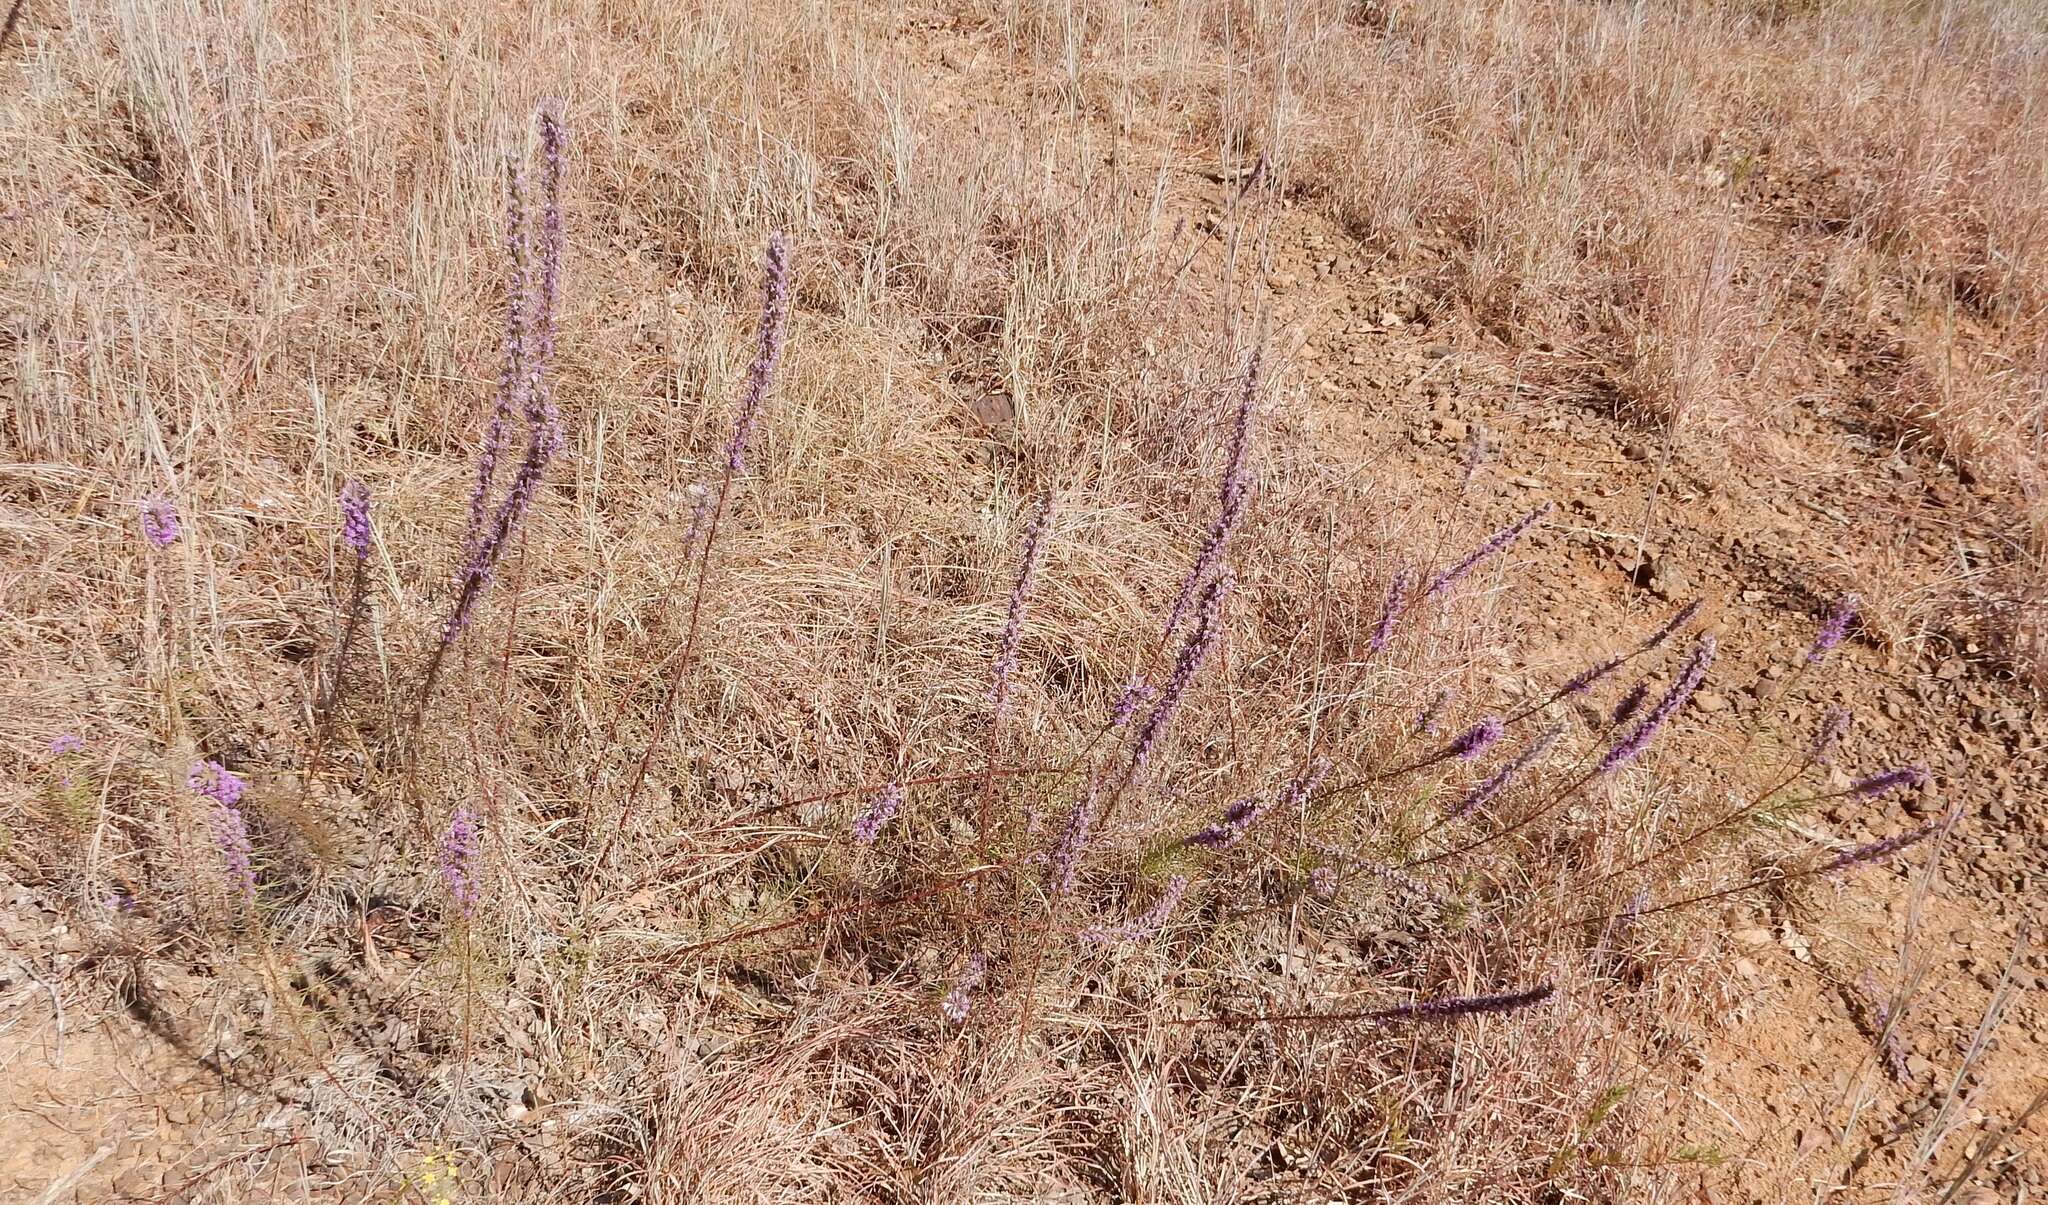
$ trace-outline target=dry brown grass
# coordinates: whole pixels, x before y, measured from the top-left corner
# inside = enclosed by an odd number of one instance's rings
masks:
[[[1386,659],[1361,655],[1394,568],[1444,563],[1516,513],[1505,496],[1451,506],[1363,467],[1283,367],[1264,396],[1227,639],[1148,783],[1113,815],[1075,897],[1049,897],[1030,861],[1075,801],[1075,775],[1005,778],[996,851],[1018,870],[889,908],[977,865],[973,783],[921,789],[874,849],[853,848],[843,829],[880,783],[978,769],[988,735],[983,690],[1027,500],[1058,497],[1001,761],[1061,766],[1092,747],[1118,690],[1157,656],[1159,616],[1212,513],[1230,385],[1264,328],[1260,278],[1276,196],[1304,192],[1477,321],[1558,393],[1591,391],[1683,430],[1740,428],[1741,381],[1781,343],[1818,356],[1833,328],[1898,341],[1926,386],[1897,409],[1954,454],[2035,481],[2042,363],[2041,37],[2021,6],[1778,16],[1724,4],[963,4],[920,16],[793,3],[336,6],[100,0],[25,20],[5,52],[6,470],[0,482],[11,873],[61,890],[100,949],[209,969],[218,991],[181,1024],[237,1028],[262,1072],[296,1088],[294,1124],[331,1154],[296,1190],[311,1199],[388,1190],[446,1149],[484,1200],[1527,1200],[1544,1190],[1658,1200],[1703,1158],[1668,1121],[1721,981],[1708,926],[1675,914],[1618,935],[1573,926],[1583,885],[1733,793],[1760,765],[1673,783],[1635,774],[1418,885],[1353,874],[1335,902],[1303,891],[1314,838],[1399,861],[1471,774],[1457,764],[1410,790],[1379,789],[1201,862],[1160,849],[1244,793],[1279,790],[1317,749],[1346,781],[1416,754],[1407,721],[1450,683],[1453,727],[1483,715],[1534,616],[1498,563],[1416,618]],[[559,95],[572,128],[570,258],[557,386],[571,440],[413,752],[392,740],[446,606],[471,457],[491,379],[502,157],[526,153],[530,111]],[[714,554],[703,634],[643,799],[623,799],[686,624],[678,546],[699,486],[714,480],[752,329],[753,265],[769,230],[794,236],[797,306],[772,411]],[[342,590],[330,499],[353,476],[376,495],[375,608],[324,774],[307,775],[308,717]],[[363,910],[381,900],[418,917],[418,961],[372,1011],[412,1028],[357,1030],[292,982],[311,959],[359,953]],[[1544,1010],[1433,1028],[1167,1024],[1199,1013],[1354,1009],[1556,982]],[[183,773],[201,755],[243,771],[270,887],[254,922],[221,881]],[[43,823],[44,745],[65,730],[89,737],[95,820],[79,840]],[[460,803],[484,815],[483,905],[458,922],[424,841]],[[1072,934],[1141,910],[1176,865],[1199,880],[1158,940],[1104,951]],[[936,1004],[971,951],[993,960],[966,1029],[942,1023]],[[1662,892],[1699,892],[1742,872],[1738,841],[1660,876]],[[136,500],[174,498],[186,537],[160,553],[136,539]],[[1818,234],[1797,280],[1760,271],[1785,227]],[[211,1181],[252,1201],[275,1165],[253,1158]],[[826,908],[846,915],[712,947],[710,943]],[[1228,182],[1199,197],[1176,181],[1192,157]],[[1784,181],[1796,213],[1760,218],[1754,194]],[[1563,705],[1576,757],[1600,725]],[[1014,415],[984,426],[972,406],[998,394]],[[841,794],[735,823],[768,804]],[[1257,155],[1267,170],[1224,204]]]

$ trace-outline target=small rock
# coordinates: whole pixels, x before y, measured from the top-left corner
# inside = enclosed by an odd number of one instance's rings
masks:
[[[1694,705],[1700,710],[1707,713],[1716,713],[1727,709],[1729,705],[1727,698],[1719,693],[1711,691],[1699,691],[1693,697]]]

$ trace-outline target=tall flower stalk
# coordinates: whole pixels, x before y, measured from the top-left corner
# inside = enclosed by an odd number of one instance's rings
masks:
[[[555,346],[556,306],[565,244],[559,194],[567,136],[556,113],[544,107],[538,115],[542,155],[542,214],[537,235],[526,203],[524,174],[515,171],[508,175],[506,256],[508,260],[502,362],[491,415],[484,432],[471,496],[463,562],[456,575],[454,599],[429,663],[412,717],[417,728],[434,691],[446,654],[470,624],[502,558],[534,500],[548,464],[564,444],[548,374]],[[499,464],[514,419],[525,423],[525,448],[500,500],[491,504]]]
[[[1219,496],[1218,513],[1171,605],[1161,639],[1170,639],[1183,621],[1202,588],[1221,565],[1228,540],[1239,521],[1249,497],[1250,488],[1245,460],[1260,379],[1261,363],[1259,351],[1253,351],[1242,379]]]
[[[985,748],[984,768],[977,809],[977,832],[986,858],[994,793],[996,761],[1000,751],[1000,738],[1012,677],[1018,665],[1024,620],[1045,537],[1050,524],[1053,507],[1053,496],[1048,492],[1025,531],[1017,575],[1008,602],[1005,624],[999,635],[988,696],[992,716]]]
[[[624,797],[618,823],[612,827],[599,856],[600,863],[629,821],[655,752],[665,738],[686,675],[692,663],[709,575],[709,560],[720,527],[774,381],[784,345],[790,298],[790,266],[788,249],[782,233],[770,235],[763,258],[762,302],[755,355],[749,366],[726,450],[725,463],[695,557],[695,580],[686,632],[652,731],[639,758]]]

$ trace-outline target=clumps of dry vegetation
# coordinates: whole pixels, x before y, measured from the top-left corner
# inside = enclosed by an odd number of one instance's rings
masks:
[[[970,128],[905,27],[791,6],[579,10],[533,24],[451,1],[414,14],[110,1],[24,43],[12,166],[9,450],[8,692],[32,722],[11,744],[8,873],[62,899],[104,987],[230,1077],[243,1107],[289,1137],[203,1171],[214,1191],[253,1198],[290,1164],[306,1195],[394,1190],[431,1200],[996,1199],[1651,1199],[1723,1154],[1661,1125],[1723,992],[1710,903],[1769,891],[1778,899],[1947,831],[1951,818],[1869,844],[1813,847],[1775,821],[1921,783],[1880,765],[1842,789],[1818,779],[1830,743],[1772,718],[1689,711],[1718,647],[1695,609],[1599,636],[1607,657],[1559,682],[1526,670],[1516,561],[1570,519],[1495,496],[1443,501],[1361,475],[1288,372],[1256,283],[1278,201],[1305,188],[1386,253],[1436,257],[1434,291],[1528,354],[1602,374],[1674,428],[1720,404],[1751,244],[1690,125],[1731,66],[1681,35],[1692,12],[1556,6],[964,6],[932,27],[1001,32],[1018,63],[1015,128]],[[1975,264],[1925,229],[1990,195],[1914,158],[1830,255],[1868,291],[1823,297],[1819,313],[1872,305],[1902,264]],[[1189,224],[1136,130],[1150,123],[1205,139],[1231,168],[1215,209]],[[1985,244],[1983,330],[2021,329],[2029,242]],[[1710,9],[1718,43],[1842,35],[1825,17]],[[1779,694],[1784,713],[1815,703],[1846,609]],[[1608,201],[1600,190],[1652,163],[1692,210],[1652,224],[1670,196]],[[506,199],[508,148],[540,184]],[[1999,52],[1928,48],[1923,70]],[[1846,48],[1892,70],[1889,41]]]

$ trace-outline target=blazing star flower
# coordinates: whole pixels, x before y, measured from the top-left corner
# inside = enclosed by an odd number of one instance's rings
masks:
[[[1693,651],[1672,684],[1652,709],[1632,730],[1613,745],[1598,767],[1598,773],[1606,773],[1639,756],[1660,728],[1677,713],[1703,682],[1716,653],[1716,640],[1711,634],[1703,634],[1698,639]]]
[[[256,892],[256,878],[253,867],[253,847],[239,802],[246,788],[244,781],[216,761],[206,760],[195,764],[188,773],[187,786],[195,793],[214,800],[215,806],[210,822],[225,865],[245,897],[253,899]]]
[[[1425,591],[1424,598],[1433,597],[1442,593],[1461,580],[1486,559],[1506,549],[1553,509],[1553,504],[1545,502],[1507,527],[1495,533],[1458,563],[1440,572],[1430,583]]]
[[[906,788],[901,783],[892,783],[887,785],[876,795],[867,811],[854,821],[851,832],[854,840],[861,845],[871,845],[877,838],[881,830],[896,813],[906,795]]]
[[[141,515],[141,528],[146,539],[155,548],[164,548],[180,539],[181,531],[179,515],[175,504],[167,498],[157,498],[146,501],[143,505]]]
[[[1129,723],[1138,707],[1151,700],[1156,692],[1140,677],[1134,677],[1124,688],[1114,706],[1112,717],[1112,727],[1120,729]]]
[[[1250,493],[1250,481],[1244,465],[1260,378],[1261,360],[1256,350],[1249,361],[1240,392],[1220,493],[1218,514],[1183,582],[1169,611],[1164,633],[1170,637],[1183,621],[1200,588],[1221,564],[1228,539],[1241,517]]]
[[[1819,628],[1806,658],[1808,665],[1817,665],[1842,641],[1851,622],[1857,614],[1860,603],[1858,596],[1852,593],[1844,595],[1835,602]]]
[[[370,495],[368,488],[358,481],[352,480],[345,485],[339,498],[342,517],[342,540],[361,558],[368,556],[371,542]]]
[[[1025,533],[1018,574],[1009,601],[1005,625],[1000,634],[989,694],[989,701],[999,720],[1007,698],[1010,678],[1018,663],[1022,629],[1029,593],[1038,562],[1043,537],[1048,527],[1052,511],[1052,500],[1049,494]]]
[[[1849,789],[1849,793],[1860,798],[1875,798],[1901,787],[1916,787],[1927,779],[1927,771],[1921,766],[1906,766],[1889,770],[1857,781]]]
[[[1563,729],[1556,726],[1535,739],[1514,759],[1472,790],[1451,814],[1455,817],[1465,817],[1492,800],[1520,773],[1543,756],[1561,737]]]
[[[474,813],[464,805],[455,809],[440,848],[440,870],[451,896],[465,916],[472,914],[478,895],[475,873],[475,863],[478,850],[478,833]]]
[[[1476,758],[1499,739],[1503,732],[1503,722],[1499,717],[1487,716],[1476,723],[1452,742],[1446,753],[1462,760],[1471,760]]]
[[[1389,584],[1383,607],[1383,611],[1368,645],[1369,651],[1375,654],[1383,651],[1389,643],[1413,579],[1413,571],[1405,568],[1397,572]]]
[[[1924,840],[1955,821],[1960,816],[1960,808],[1945,816],[1934,819],[1916,828],[1895,836],[1870,842],[1845,851],[1816,868],[1815,873],[1828,873],[1856,865],[1871,863]]]
[[[64,733],[53,739],[48,746],[48,752],[51,757],[59,757],[80,752],[84,749],[84,739],[76,733]]]
[[[984,953],[978,952],[971,956],[961,974],[942,1003],[941,1010],[947,1019],[957,1025],[965,1022],[971,1007],[971,994],[984,979],[988,959]]]
[[[1827,764],[1833,750],[1848,730],[1851,717],[1847,711],[1838,707],[1829,707],[1817,729],[1809,760],[1816,765]]]

